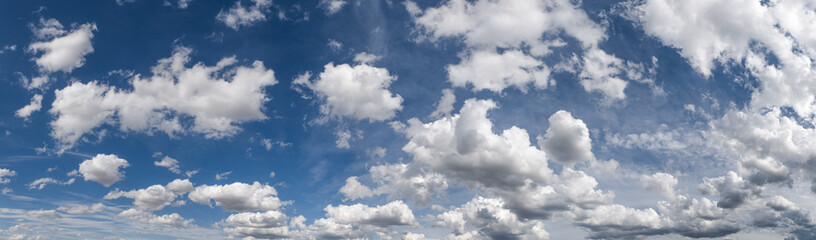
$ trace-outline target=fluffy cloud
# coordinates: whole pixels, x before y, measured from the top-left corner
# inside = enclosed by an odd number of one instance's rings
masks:
[[[182,180],[180,179],[176,179],[166,185],[166,189],[170,190],[177,193],[182,194],[189,192],[193,190],[193,184],[187,179]]]
[[[382,194],[387,194],[393,198],[408,198],[412,199],[417,203],[425,205],[431,203],[433,194],[443,194],[448,186],[447,179],[440,174],[421,169],[417,169],[414,165],[406,164],[391,164],[374,166],[370,168],[370,175],[372,179],[378,186],[373,190],[368,187],[361,184],[356,177],[351,177],[346,180],[346,184],[339,190],[347,199],[351,200],[360,199]]]
[[[161,159],[161,161],[154,161],[154,165],[167,168],[172,172],[177,174],[181,174],[181,170],[179,168],[178,161],[175,159],[168,156],[166,156]]]
[[[673,176],[669,174],[665,173],[656,173],[652,175],[645,175],[641,176],[640,181],[641,186],[647,190],[659,192],[665,197],[670,199],[675,197],[675,192],[674,187],[678,184],[678,180]]]
[[[153,185],[148,188],[124,192],[117,190],[108,193],[103,199],[114,199],[124,197],[134,199],[134,206],[140,210],[144,210],[153,211],[160,210],[169,205],[176,199],[177,194],[161,185]]]
[[[17,110],[15,113],[15,116],[26,119],[33,113],[38,111],[41,109],[41,105],[43,96],[39,94],[35,94],[32,98],[30,103],[22,108]]]
[[[226,185],[200,185],[187,195],[192,201],[197,203],[212,206],[210,201],[214,201],[216,206],[221,206],[224,210],[231,211],[273,210],[277,210],[282,206],[291,203],[281,201],[277,196],[277,191],[271,186],[255,182],[251,185],[245,183],[238,182]]]
[[[433,113],[429,116],[439,118],[449,116],[454,109],[454,103],[456,102],[456,98],[453,92],[453,90],[449,89],[443,89],[442,92],[443,94],[439,101],[436,104],[436,108]]]
[[[501,199],[477,197],[460,207],[440,214],[435,217],[435,226],[443,226],[452,229],[455,235],[459,237],[493,239],[549,239],[549,233],[543,229],[543,223],[536,220],[527,221],[520,219],[517,215],[503,207],[504,203]],[[473,232],[467,232],[468,226],[474,227],[479,231]]]
[[[180,47],[175,49],[172,57],[159,60],[159,64],[153,67],[151,77],[147,78],[137,75],[131,79],[132,90],[119,89],[96,82],[81,83],[76,81],[65,88],[55,92],[56,98],[50,111],[57,118],[50,123],[53,130],[51,134],[58,142],[62,151],[69,149],[85,134],[106,123],[111,124],[118,123],[120,131],[162,131],[172,136],[176,133],[187,131],[178,120],[181,115],[194,117],[191,131],[204,134],[209,138],[220,138],[234,134],[241,129],[234,124],[243,122],[266,119],[263,109],[263,104],[268,101],[263,88],[277,83],[272,70],[266,69],[261,61],[254,61],[251,67],[242,66],[227,68],[238,61],[233,57],[223,58],[214,66],[209,66],[199,63],[189,68],[185,66],[190,62],[191,49]]]
[[[359,120],[381,121],[393,118],[398,110],[402,110],[403,97],[392,93],[387,89],[396,77],[389,74],[388,69],[375,67],[362,63],[352,66],[348,64],[335,65],[329,62],[314,81],[310,80],[312,74],[306,73],[298,77],[293,83],[298,85],[302,85],[309,88],[319,97],[322,102],[320,110],[324,115],[332,117],[346,117]]]
[[[579,76],[581,84],[587,92],[598,91],[611,100],[621,100],[625,98],[624,90],[628,84],[622,77],[630,77],[641,82],[638,65],[617,58],[598,48],[598,44],[606,37],[603,27],[591,20],[587,14],[572,1],[564,0],[549,0],[545,1],[527,0],[516,1],[506,0],[494,1],[482,0],[476,1],[450,0],[439,6],[421,10],[412,2],[407,2],[406,7],[413,17],[421,40],[438,41],[443,38],[454,38],[463,40],[467,48],[459,55],[462,59],[459,64],[447,66],[448,80],[455,86],[464,87],[471,86],[474,91],[488,90],[501,93],[505,88],[514,87],[526,92],[526,86],[531,83],[537,88],[542,89],[555,83],[549,79],[550,69],[541,59],[552,52],[552,48],[567,45],[559,36],[563,34],[578,40],[585,51]]]
[[[112,154],[99,154],[91,159],[83,161],[79,166],[78,173],[82,175],[85,181],[95,181],[107,187],[124,178],[124,172],[119,170],[122,168],[127,168],[129,165],[127,161]]]
[[[549,77],[550,71],[548,67],[542,62],[530,56],[525,55],[522,51],[516,50],[511,50],[499,53],[493,50],[479,50],[468,53],[468,56],[458,64],[454,65],[449,65],[447,69],[449,76],[449,80],[453,86],[462,87],[466,87],[469,83],[474,91],[487,90],[495,92],[502,92],[503,89],[513,86],[523,91],[526,91],[526,85],[532,82],[536,88],[546,88],[550,83]]]
[[[41,19],[39,26],[34,29],[36,37],[44,41],[34,42],[29,46],[29,50],[35,53],[42,53],[42,55],[36,58],[35,62],[42,71],[47,73],[61,71],[70,73],[74,69],[83,66],[85,62],[85,56],[94,51],[91,41],[94,35],[93,32],[97,30],[96,25],[91,23],[83,24],[69,32],[63,30],[63,26],[55,19]],[[41,87],[38,85],[29,85],[29,88],[36,88]]]
[[[0,168],[0,184],[6,184],[10,182],[9,176],[10,177],[12,177],[17,175],[16,171],[3,168]]]
[[[416,226],[418,224],[411,210],[406,204],[401,201],[394,201],[385,205],[372,207],[361,204],[349,205],[342,205],[334,206],[330,205],[325,208],[326,216],[331,218],[340,223],[347,224],[354,224],[371,225],[381,227],[404,225],[409,225]]]
[[[253,5],[248,8],[241,5],[241,0],[237,0],[235,4],[226,11],[222,10],[216,17],[216,19],[234,30],[238,30],[241,27],[250,26],[258,22],[267,20],[266,14],[270,11],[272,4],[272,0],[252,0]]]
[[[346,179],[345,185],[338,191],[345,196],[346,200],[353,200],[365,198],[373,196],[374,194],[370,188],[361,184],[357,179],[357,177],[350,177]]]
[[[288,216],[278,211],[272,210],[263,212],[244,212],[231,215],[222,222],[229,227],[223,229],[226,234],[233,236],[243,236],[256,238],[269,239],[287,238],[292,236],[294,232],[290,231],[290,225],[295,225],[299,219],[304,218],[300,216],[291,220],[291,224],[287,225]]]
[[[720,198],[717,204],[718,207],[730,209],[738,207],[746,202],[757,198],[763,189],[746,181],[735,172],[730,171],[724,176],[713,178],[704,178],[703,182],[698,187],[699,190],[704,193],[710,195],[718,195]]]
[[[485,186],[517,187],[523,184],[525,179],[532,179],[544,182],[552,176],[552,170],[548,168],[546,153],[530,144],[530,137],[525,130],[515,127],[504,130],[501,135],[494,134],[492,129],[493,124],[487,117],[488,110],[496,108],[494,101],[469,99],[464,104],[459,114],[432,122],[423,124],[417,119],[409,119],[409,127],[405,130],[407,137],[411,140],[402,149],[414,156],[414,162],[430,168],[435,171],[451,177],[479,183]]]
[[[68,185],[72,184],[75,182],[75,178],[72,178],[66,181],[62,182],[52,178],[40,178],[28,184],[29,189],[35,189],[42,190],[45,186],[49,184]]]
[[[549,127],[546,134],[542,137],[538,138],[541,146],[553,160],[563,165],[570,167],[577,163],[593,160],[594,156],[591,150],[592,147],[588,129],[586,125],[582,120],[573,118],[570,113],[562,110],[555,113],[549,118]]]
[[[118,216],[125,217],[133,219],[137,219],[143,223],[149,224],[161,228],[189,228],[193,226],[192,222],[195,220],[191,219],[185,219],[176,213],[168,214],[159,216],[152,213],[141,210],[133,209],[129,209],[120,213]]]

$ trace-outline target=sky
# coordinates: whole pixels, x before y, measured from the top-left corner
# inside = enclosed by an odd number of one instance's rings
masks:
[[[84,1],[0,1],[0,164],[0,238],[25,239],[816,239],[816,40],[816,2],[805,0],[642,0],[608,1],[552,0],[292,0],[108,0]]]

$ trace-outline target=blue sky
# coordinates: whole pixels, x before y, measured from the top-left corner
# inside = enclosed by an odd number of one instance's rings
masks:
[[[4,1],[0,7],[0,115],[0,236],[13,239],[633,239],[729,238],[734,239],[811,239],[815,237],[816,149],[816,74],[815,4],[805,1],[674,1],[467,0],[419,1],[336,0],[296,1],[106,0],[79,4],[65,1]]]

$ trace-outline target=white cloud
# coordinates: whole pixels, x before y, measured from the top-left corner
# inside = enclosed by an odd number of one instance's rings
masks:
[[[67,213],[72,214],[91,214],[103,211],[107,208],[104,204],[100,203],[95,203],[97,204],[87,205],[77,205],[70,207],[59,207],[57,210]]]
[[[571,113],[562,110],[555,113],[548,119],[550,125],[545,135],[538,138],[541,146],[553,160],[565,166],[570,167],[577,163],[593,160],[594,156],[587,126],[582,120],[573,118]]]
[[[455,236],[473,239],[499,239],[504,238],[529,239],[549,239],[549,233],[543,229],[543,223],[536,220],[525,220],[521,219],[515,214],[503,207],[504,203],[501,199],[477,197],[462,206],[435,216],[435,226],[441,226],[449,228],[453,230]],[[468,232],[469,226],[477,228],[477,232]]]
[[[392,198],[409,198],[420,204],[426,205],[430,203],[434,194],[440,195],[444,193],[448,186],[447,180],[443,175],[416,168],[414,165],[404,164],[388,164],[384,165],[372,166],[369,171],[372,179],[378,186],[368,194],[358,194],[361,193],[368,193],[364,190],[356,191],[342,191],[344,189],[368,189],[368,187],[362,185],[357,181],[355,176],[352,182],[348,179],[341,191],[346,197],[352,200],[369,197],[374,195],[387,194]]]
[[[45,20],[41,19],[39,27],[34,30],[37,37],[45,41],[35,42],[29,46],[29,50],[35,53],[42,53],[42,55],[36,58],[35,62],[42,71],[47,73],[61,71],[70,73],[74,69],[83,66],[85,62],[85,56],[94,51],[91,41],[97,28],[95,24],[89,23],[83,24],[67,33],[59,22],[54,19]],[[42,85],[29,85],[29,88],[37,88]]]
[[[141,210],[131,208],[120,213],[118,216],[125,217],[133,219],[138,219],[143,223],[150,224],[156,226],[160,228],[189,228],[193,226],[192,222],[195,220],[191,219],[185,219],[178,214],[177,213],[173,213],[159,216],[152,213]]]
[[[66,181],[62,182],[52,178],[47,177],[45,178],[40,178],[28,184],[29,189],[35,189],[42,190],[46,185],[50,184],[65,185],[69,185],[74,183],[76,178],[72,178]]]
[[[781,196],[774,196],[766,205],[771,208],[777,211],[782,211],[795,210],[797,209],[796,205],[792,202]]]
[[[228,178],[228,174],[229,175],[233,172],[231,171],[226,171],[228,172],[218,173],[215,175],[215,179],[221,181],[219,180],[224,180]]]
[[[673,176],[669,174],[665,173],[656,173],[652,175],[645,175],[641,176],[640,181],[641,186],[650,191],[655,191],[662,194],[665,197],[672,200],[675,196],[675,191],[674,187],[678,184],[678,180]]]
[[[17,175],[16,171],[8,169],[2,168],[0,168],[0,184],[6,184],[10,182],[9,176],[10,177],[12,177]]]
[[[338,52],[342,49],[343,45],[342,43],[334,39],[329,39],[329,41],[327,44],[333,51]]]
[[[447,68],[449,80],[453,86],[464,87],[471,84],[473,91],[478,91],[487,89],[496,92],[500,92],[504,89],[513,86],[521,90],[526,92],[526,85],[532,82],[536,88],[544,89],[550,84],[549,78],[550,70],[543,62],[525,54],[521,51],[517,50],[509,50],[502,53],[498,53],[494,50],[478,50],[470,52],[459,64],[453,65],[449,65]]]
[[[384,205],[372,207],[363,204],[347,205],[342,205],[334,206],[330,205],[325,208],[326,216],[340,223],[347,224],[354,224],[371,225],[381,227],[397,226],[402,225],[417,226],[418,224],[411,210],[406,204],[401,201],[394,201]]]
[[[548,168],[547,157],[544,152],[531,145],[529,136],[526,131],[517,127],[512,127],[504,131],[499,135],[493,133],[493,124],[487,117],[488,110],[495,108],[496,104],[490,100],[468,99],[458,114],[429,123],[422,123],[417,119],[408,120],[410,126],[405,131],[410,141],[402,149],[413,155],[415,163],[450,177],[479,183],[485,186],[517,187],[523,184],[525,179],[532,179],[543,182],[552,176],[552,170]]]
[[[161,160],[162,161],[154,161],[154,165],[167,168],[172,172],[177,174],[181,174],[181,170],[179,168],[178,161],[175,159],[168,156],[164,156]]]
[[[201,204],[212,206],[210,201],[214,201],[216,206],[221,206],[224,210],[231,211],[273,210],[277,210],[282,206],[290,204],[291,203],[281,201],[277,196],[277,191],[271,186],[255,182],[251,185],[245,183],[237,182],[226,185],[200,185],[188,194],[188,197],[194,202]]]
[[[108,187],[124,178],[124,172],[119,170],[122,168],[127,168],[129,165],[127,161],[112,154],[97,154],[94,158],[83,161],[79,166],[78,173],[82,175],[85,181],[94,181]]]
[[[32,98],[30,103],[22,108],[17,110],[15,113],[15,116],[26,119],[28,119],[31,114],[40,110],[43,96],[39,94],[35,94]]]
[[[234,124],[243,122],[267,119],[263,111],[263,104],[269,100],[264,93],[264,88],[277,83],[273,71],[264,67],[262,62],[256,61],[249,67],[242,66],[227,68],[238,61],[233,57],[223,58],[214,66],[209,66],[199,63],[189,68],[185,66],[190,60],[191,49],[180,47],[175,49],[172,57],[159,60],[159,64],[153,67],[151,77],[147,78],[137,75],[131,79],[132,90],[119,89],[96,82],[83,83],[75,82],[64,88],[55,92],[56,98],[50,111],[57,118],[50,123],[53,130],[51,134],[58,142],[62,151],[69,149],[84,135],[103,124],[118,124],[120,131],[162,131],[172,136],[176,133],[185,132],[187,128],[182,126],[178,118],[184,115],[194,117],[191,131],[204,134],[209,138],[220,138],[234,134],[241,129]]]
[[[325,11],[327,15],[332,15],[336,13],[342,9],[347,3],[347,1],[343,0],[321,0],[319,6],[323,8]]]
[[[382,147],[376,147],[372,149],[366,149],[366,154],[372,159],[380,158],[384,158],[387,152],[387,149]]]
[[[166,185],[166,189],[170,190],[178,194],[183,194],[189,192],[193,190],[193,184],[187,179],[182,180],[180,179],[176,179]]]
[[[222,222],[230,227],[223,228],[224,232],[231,236],[241,236],[266,239],[288,238],[293,237],[294,232],[289,230],[291,225],[296,225],[296,221],[303,217],[301,216],[291,219],[291,224],[287,225],[288,216],[278,211],[272,210],[263,212],[247,212],[232,214]]]
[[[237,0],[234,5],[226,11],[222,9],[216,17],[216,19],[231,28],[237,30],[241,27],[247,27],[255,24],[255,23],[267,20],[266,14],[269,13],[273,4],[271,0],[252,0],[253,5],[248,8],[241,5],[241,0]]]
[[[115,199],[123,197],[134,199],[134,206],[141,210],[155,211],[160,210],[169,205],[177,198],[177,194],[161,185],[153,185],[144,189],[133,190],[126,192],[119,191],[118,189],[110,192],[104,196],[104,199]]]
[[[598,91],[602,92],[607,98],[614,100],[621,100],[626,98],[624,91],[628,83],[621,78],[627,71],[637,71],[633,69],[627,69],[624,61],[606,53],[606,52],[597,48],[592,48],[587,50],[583,57],[583,63],[581,71],[579,74],[580,82],[583,87],[587,92]]]
[[[456,98],[453,92],[453,90],[449,89],[443,89],[441,98],[436,102],[436,109],[431,113],[430,117],[440,118],[449,116],[454,109],[454,103],[456,102]]]
[[[363,185],[358,181],[356,176],[346,178],[345,185],[338,191],[345,196],[345,200],[354,200],[371,197],[375,193],[368,187]]]
[[[345,130],[339,130],[335,131],[335,135],[337,138],[335,142],[337,148],[345,149],[349,149],[350,147],[349,141],[352,137],[351,133],[349,130],[343,129]]]
[[[387,69],[373,67],[364,63],[353,66],[347,64],[335,65],[329,62],[314,81],[310,80],[312,74],[306,73],[298,77],[292,84],[305,86],[312,90],[322,101],[320,111],[326,116],[342,118],[346,117],[359,120],[367,119],[371,121],[383,121],[393,118],[397,111],[401,110],[403,99],[400,95],[391,93],[387,88],[397,78],[389,74]]]
[[[41,210],[31,210],[26,212],[29,217],[41,219],[50,219],[61,218],[62,216],[54,210],[45,210],[39,209]]]

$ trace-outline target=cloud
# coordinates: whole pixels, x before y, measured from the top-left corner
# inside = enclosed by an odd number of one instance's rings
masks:
[[[335,65],[331,63],[324,66],[324,71],[320,73],[315,80],[311,80],[311,74],[307,72],[296,79],[292,84],[305,86],[310,89],[317,95],[321,102],[320,110],[322,114],[331,117],[357,119],[355,120],[383,121],[393,118],[397,111],[401,110],[403,99],[400,95],[391,93],[388,88],[396,77],[389,74],[388,69],[373,67],[364,62],[353,66],[347,64]]]
[[[51,178],[39,178],[32,182],[27,185],[30,189],[35,189],[42,190],[46,185],[50,184],[65,185],[69,185],[74,183],[76,179],[72,178],[67,181],[61,182],[55,179]]]
[[[153,185],[144,189],[133,190],[126,192],[119,191],[118,189],[110,192],[104,196],[104,199],[115,199],[123,197],[134,199],[133,205],[140,210],[155,211],[160,210],[169,205],[177,198],[177,194],[161,185]]]
[[[228,178],[228,174],[229,175],[233,172],[231,171],[226,171],[228,172],[218,173],[215,175],[215,179],[221,181],[219,180],[224,180]]]
[[[0,168],[0,184],[6,184],[10,182],[9,176],[10,177],[12,177],[17,175],[16,171],[8,169],[2,168]]]
[[[418,224],[411,210],[406,204],[401,201],[394,201],[385,205],[372,207],[361,204],[349,205],[342,205],[334,206],[330,205],[325,208],[326,216],[331,218],[340,223],[351,224],[374,225],[374,226],[383,227],[405,225],[415,226]]]
[[[124,172],[119,169],[130,167],[127,161],[112,154],[98,154],[94,157],[84,161],[79,165],[78,173],[82,175],[85,181],[94,181],[108,187],[124,178]]]
[[[730,171],[724,176],[713,178],[704,178],[702,183],[697,188],[706,195],[718,195],[720,198],[717,204],[718,207],[730,209],[738,207],[750,200],[756,199],[763,189],[746,181],[735,172]]]
[[[26,119],[27,120],[31,115],[31,114],[40,110],[43,96],[39,94],[35,94],[32,98],[30,103],[22,108],[17,110],[15,113],[15,116]]]
[[[243,236],[256,238],[269,239],[289,238],[293,236],[294,232],[290,231],[290,225],[296,225],[296,221],[304,217],[300,216],[292,219],[288,225],[287,222],[290,218],[281,212],[273,210],[262,212],[248,212],[238,213],[231,215],[222,222],[229,227],[223,228],[224,232],[231,236]]]
[[[544,63],[530,56],[525,55],[522,51],[516,50],[509,50],[500,54],[493,50],[478,50],[469,53],[459,64],[453,65],[449,65],[447,68],[449,80],[453,86],[460,87],[466,87],[469,83],[474,91],[487,90],[500,93],[503,89],[513,86],[521,90],[526,92],[526,85],[532,82],[536,88],[542,89],[551,84],[549,78],[550,70]]]
[[[104,204],[100,203],[95,203],[97,204],[87,205],[77,205],[70,207],[60,207],[56,209],[58,210],[67,213],[76,215],[79,214],[91,214],[100,212],[106,209],[107,208]]]
[[[242,66],[228,68],[238,61],[233,57],[223,58],[214,66],[209,66],[199,63],[189,68],[185,66],[189,63],[192,49],[177,46],[172,57],[159,60],[159,64],[153,67],[151,77],[147,78],[137,75],[130,80],[132,90],[120,89],[93,81],[86,83],[75,82],[64,88],[55,92],[56,97],[50,111],[56,118],[51,123],[52,130],[51,135],[58,143],[61,151],[69,149],[85,134],[104,124],[117,124],[121,131],[145,131],[150,134],[154,131],[161,131],[171,136],[188,131],[188,127],[183,127],[178,118],[184,116],[189,116],[194,119],[189,131],[205,134],[206,138],[221,138],[235,134],[241,129],[234,124],[249,121],[262,120],[267,118],[263,111],[263,104],[269,100],[264,92],[264,88],[277,83],[273,71],[264,67],[262,62],[256,60],[250,67]]]
[[[414,167],[414,165],[404,164],[386,164],[382,165],[372,166],[369,171],[372,179],[378,186],[373,190],[368,187],[361,184],[356,177],[351,177],[346,180],[346,183],[340,190],[347,200],[353,200],[367,198],[376,195],[387,194],[391,198],[409,198],[420,204],[426,205],[430,203],[434,194],[441,195],[448,187],[447,179],[443,175]]]
[[[517,215],[503,207],[504,203],[501,199],[477,197],[459,207],[435,216],[435,221],[434,226],[441,226],[453,229],[454,237],[494,239],[549,239],[549,233],[543,229],[543,223],[535,220],[527,221],[520,219]],[[466,230],[473,226],[477,231],[469,232]]]
[[[430,117],[440,118],[450,116],[451,112],[454,110],[454,106],[453,106],[456,101],[455,94],[454,96],[453,90],[449,89],[442,89],[442,97],[437,101],[436,105],[436,109],[431,113]]]
[[[194,202],[201,204],[212,206],[210,201],[214,201],[216,206],[220,206],[227,211],[242,211],[265,210],[278,210],[282,206],[290,204],[290,202],[281,201],[277,196],[277,191],[271,186],[255,182],[251,185],[245,183],[237,182],[226,185],[200,185],[188,194],[188,197]]]
[[[321,0],[319,6],[324,9],[327,15],[332,15],[340,11],[347,3],[347,1],[343,0]]]
[[[273,4],[271,0],[252,0],[253,5],[248,8],[242,6],[241,1],[237,0],[235,4],[226,11],[222,9],[216,17],[216,19],[234,30],[237,30],[242,27],[246,27],[254,25],[256,23],[267,20],[266,14],[269,13]]]
[[[143,223],[150,224],[156,226],[160,228],[189,228],[195,225],[191,223],[195,220],[191,219],[185,219],[178,214],[174,213],[159,216],[152,213],[141,210],[131,208],[120,213],[118,216],[125,217],[133,219],[137,219]]]
[[[545,135],[538,138],[541,146],[553,160],[568,167],[572,167],[574,164],[594,160],[594,156],[587,126],[582,120],[573,118],[571,113],[562,110],[555,113],[548,119],[550,125]]]
[[[176,179],[166,185],[166,189],[170,190],[179,194],[183,194],[189,192],[193,190],[193,184],[187,179],[182,180],[180,179]]]
[[[430,123],[422,123],[417,119],[408,120],[409,126],[405,132],[410,141],[403,147],[404,151],[413,155],[414,162],[450,177],[478,183],[488,187],[517,187],[524,184],[524,179],[532,179],[543,182],[552,176],[552,170],[548,168],[547,157],[545,153],[530,144],[530,138],[526,131],[517,127],[512,127],[503,131],[501,135],[493,134],[493,124],[487,117],[488,110],[496,108],[496,104],[490,100],[467,99],[459,113]]]
[[[164,156],[161,160],[162,161],[154,161],[154,165],[167,168],[172,172],[177,174],[181,174],[181,170],[179,168],[178,161],[175,159],[168,156]]]
[[[26,212],[26,214],[30,217],[40,219],[52,219],[61,218],[62,216],[54,210],[45,210],[39,209],[41,210],[31,210]]]
[[[669,174],[665,173],[656,173],[652,175],[645,175],[641,176],[640,181],[641,186],[645,189],[651,191],[655,191],[662,194],[665,197],[671,199],[675,197],[675,191],[674,187],[678,184],[678,180],[673,176]]]
[[[45,41],[34,42],[29,46],[29,50],[35,53],[43,53],[39,57],[35,58],[35,62],[42,72],[50,73],[60,71],[70,73],[71,71],[84,65],[86,55],[94,51],[91,41],[94,36],[93,32],[97,30],[96,24],[90,23],[83,24],[68,32],[65,31],[60,23],[54,19],[40,19],[40,26],[34,28],[35,35],[40,39]],[[28,85],[29,88],[38,88],[42,85],[36,84]]]

